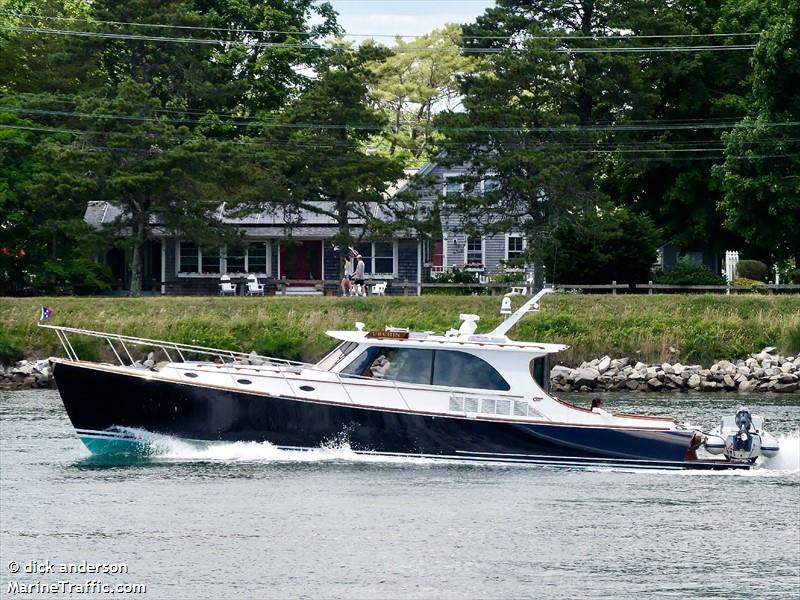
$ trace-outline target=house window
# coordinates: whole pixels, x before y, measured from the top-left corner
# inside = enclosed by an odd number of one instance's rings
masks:
[[[444,188],[444,196],[450,196],[457,195],[463,193],[464,189],[464,183],[461,182],[454,178],[446,178]]]
[[[365,264],[365,274],[370,275],[391,275],[394,271],[394,244],[391,242],[368,242],[358,244],[354,247],[361,254]]]
[[[483,193],[489,193],[500,190],[500,182],[496,179],[486,179],[482,181],[483,189]]]
[[[266,242],[256,242],[249,245],[247,253],[247,272],[252,273],[259,273],[268,274],[267,264],[268,266],[268,247]]]
[[[477,236],[471,236],[467,238],[465,250],[465,262],[469,265],[483,265],[483,241],[481,237]]]
[[[180,242],[179,247],[179,260],[178,271],[181,273],[220,273],[221,257],[220,249],[203,249],[196,244]]]
[[[227,247],[226,267],[227,273],[254,273],[267,274],[267,246],[266,242],[253,242],[248,245]]]
[[[208,249],[204,252],[201,248],[200,255],[201,273],[220,273],[221,269],[221,253],[219,248],[214,249]]]
[[[198,245],[180,242],[180,256],[179,272],[190,273],[195,273],[199,272],[199,261],[200,251]]]
[[[507,253],[506,260],[512,260],[519,259],[522,257],[525,247],[525,240],[523,236],[516,234],[510,234],[507,238]]]
[[[229,246],[226,251],[226,273],[243,273],[247,272],[247,248],[244,246]]]

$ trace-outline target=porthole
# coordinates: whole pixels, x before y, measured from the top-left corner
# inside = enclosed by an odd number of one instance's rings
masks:
[[[241,378],[243,379],[238,379],[236,380],[238,384],[248,385],[252,383],[252,381],[247,379],[245,379]]]
[[[193,378],[197,378],[199,376],[195,373],[191,372],[186,372],[185,375],[187,377]]]
[[[311,392],[315,390],[315,388],[311,386],[307,385],[303,385],[299,387],[301,388],[300,389],[307,392]]]

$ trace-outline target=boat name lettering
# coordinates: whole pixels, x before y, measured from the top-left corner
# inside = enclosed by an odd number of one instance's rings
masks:
[[[370,330],[367,335],[366,338],[389,339],[409,339],[409,331],[394,331],[382,329],[377,329],[375,330]]]

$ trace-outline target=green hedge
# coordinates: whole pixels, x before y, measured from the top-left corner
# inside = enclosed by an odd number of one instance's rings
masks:
[[[356,320],[371,328],[387,325],[440,332],[459,325],[459,313],[480,314],[479,332],[489,331],[500,323],[500,297],[480,296],[432,295],[419,297],[372,297],[364,298],[310,297],[225,298],[213,297],[0,299],[0,358],[6,362],[23,356],[39,358],[64,355],[53,332],[35,326],[40,304],[53,305],[52,323],[142,337],[155,338],[303,360],[316,360],[336,343],[324,333],[331,329],[353,330]],[[621,295],[555,294],[544,298],[541,312],[524,317],[510,333],[513,339],[569,344],[570,348],[557,357],[569,365],[605,355],[626,356],[648,362],[679,360],[684,363],[739,358],[770,345],[789,355],[800,353],[800,295],[713,295],[709,294]],[[96,339],[72,336],[78,355],[90,359],[113,360],[107,345]],[[514,306],[521,305],[523,297],[513,297]]]

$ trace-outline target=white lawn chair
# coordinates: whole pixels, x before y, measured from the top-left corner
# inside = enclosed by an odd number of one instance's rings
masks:
[[[223,296],[231,295],[236,296],[236,286],[232,284],[230,278],[227,274],[223,274],[220,278],[219,289],[219,294]]]
[[[264,284],[260,284],[255,274],[250,274],[247,278],[246,294],[249,296],[256,295],[264,295]]]
[[[387,282],[378,282],[371,286],[370,293],[373,295],[377,295],[384,296],[387,286]]]

